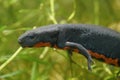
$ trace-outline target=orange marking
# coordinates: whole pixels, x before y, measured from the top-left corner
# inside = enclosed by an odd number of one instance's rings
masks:
[[[48,46],[48,47],[52,45],[48,42],[43,43],[45,42],[40,42],[36,44],[35,43],[34,47],[43,47]]]
[[[69,47],[64,47],[63,49],[62,47],[63,50],[67,50],[71,48]],[[56,45],[55,45],[52,47],[59,49],[60,49],[62,48],[60,48]]]
[[[73,49],[73,51],[79,53],[79,51],[76,47],[76,49]]]
[[[90,50],[87,51],[92,55],[90,56],[92,56],[99,59],[103,59],[106,63],[111,64],[117,66],[119,66],[118,61],[118,59],[116,59],[108,58],[101,54],[94,52],[93,52]]]
[[[96,52],[91,52],[93,51],[89,50],[88,51],[91,55],[92,56],[95,58],[99,59],[103,59],[106,63],[111,64],[117,66],[119,66],[118,61],[118,59],[107,58],[107,57],[103,55]],[[35,46],[35,47],[39,47],[48,46],[48,47],[52,45],[48,42],[45,43],[41,42],[39,44],[38,42]],[[64,47],[63,50],[69,50],[71,48],[69,47]],[[73,51],[79,53],[80,51],[76,48],[74,49],[73,50]],[[60,48],[56,45],[53,46],[53,47],[58,49],[62,49]]]
[[[58,49],[58,47],[59,46],[55,45],[53,47]]]
[[[69,48],[71,47],[65,47],[62,49],[67,50],[71,49]]]

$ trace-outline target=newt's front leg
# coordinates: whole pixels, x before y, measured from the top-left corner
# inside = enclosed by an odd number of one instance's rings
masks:
[[[65,45],[66,47],[70,47],[71,50],[72,48],[73,52],[76,48],[80,53],[81,51],[81,54],[87,58],[88,66],[88,70],[91,70],[91,63],[93,63],[93,61],[90,54],[89,53],[86,48],[85,48],[80,44],[72,42],[66,42]]]

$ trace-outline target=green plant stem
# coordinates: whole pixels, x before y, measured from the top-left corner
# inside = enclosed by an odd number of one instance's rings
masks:
[[[54,0],[50,0],[50,8],[51,14],[49,14],[49,16],[53,23],[56,24],[58,23],[55,17],[54,2]],[[42,53],[39,58],[41,59],[45,58],[44,57],[47,53],[49,49],[48,47],[45,47],[43,52]]]
[[[75,0],[74,0],[73,5],[73,11],[68,18],[67,21],[71,21],[69,20],[73,19],[74,15],[75,17],[76,9],[75,11],[76,7],[76,3]]]
[[[54,4],[54,0],[50,0],[50,8],[51,14],[49,14],[49,16],[53,23],[56,24],[58,23],[56,19],[55,20],[55,15]]]
[[[43,59],[46,55],[49,49],[49,47],[45,47],[43,51],[39,57],[41,59]]]
[[[0,66],[0,71],[13,60],[23,48],[21,47],[19,48],[18,48],[14,54],[5,62]]]

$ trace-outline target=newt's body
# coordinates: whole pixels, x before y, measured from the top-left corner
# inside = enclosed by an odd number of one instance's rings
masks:
[[[50,25],[34,29],[35,30],[28,31],[22,35],[19,39],[19,43],[23,46],[21,47],[41,47],[48,46],[62,49],[72,51],[79,52],[83,55],[88,59],[88,66],[90,66],[90,64],[92,61],[91,56],[95,58],[103,61],[109,64],[115,65],[116,66],[120,66],[120,35],[119,33],[109,29],[93,25],[77,24],[58,24],[56,25]]]

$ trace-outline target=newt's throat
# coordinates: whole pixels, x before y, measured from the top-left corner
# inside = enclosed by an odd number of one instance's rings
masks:
[[[35,43],[34,47],[50,47],[51,46],[50,42],[40,42],[36,44]]]

